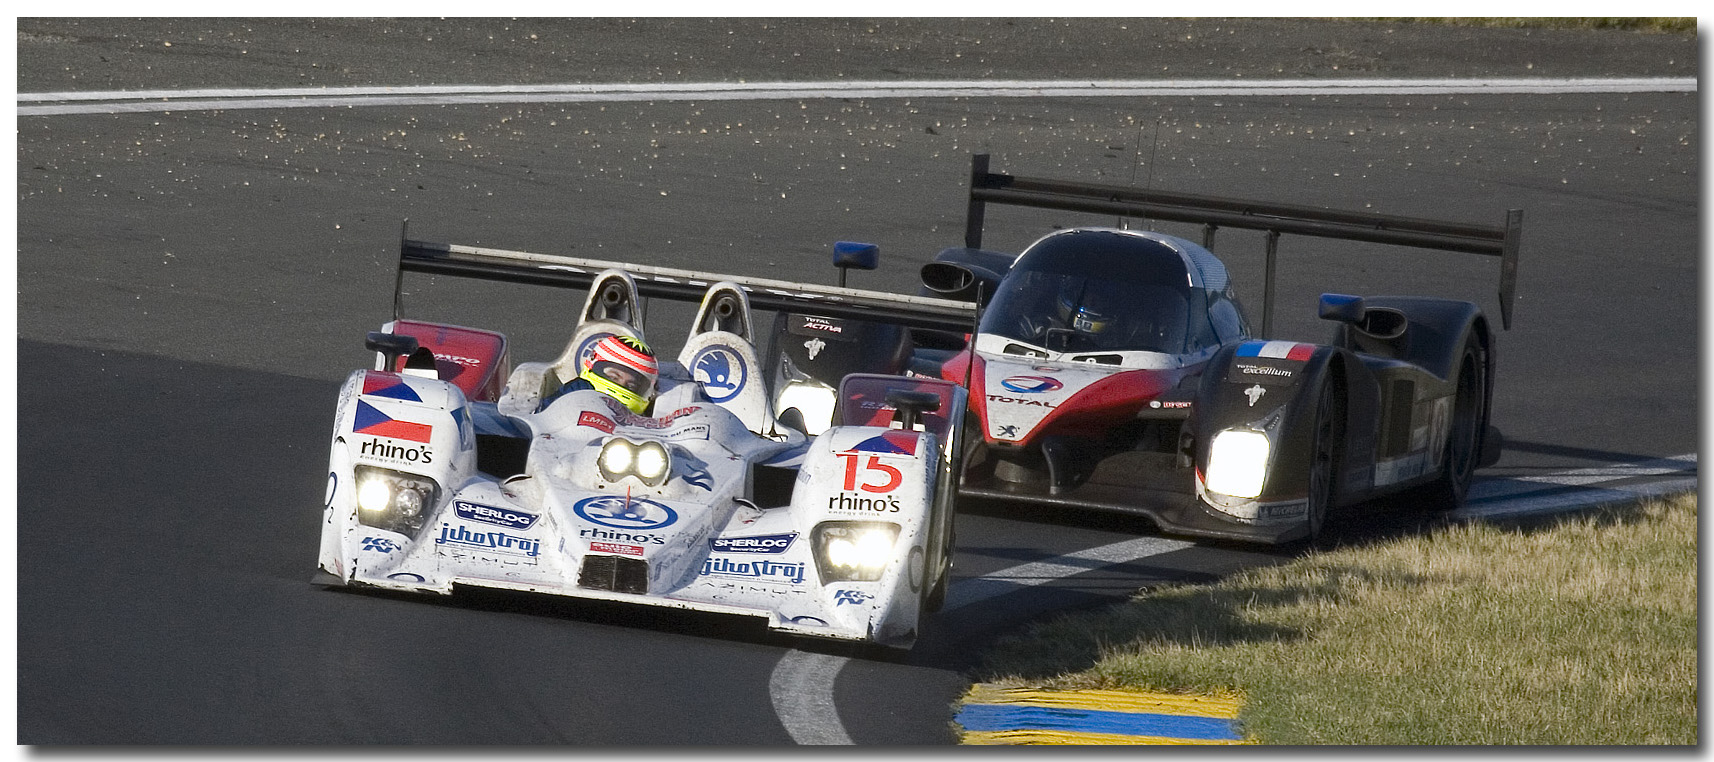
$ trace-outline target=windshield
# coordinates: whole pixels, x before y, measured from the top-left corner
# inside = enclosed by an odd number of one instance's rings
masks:
[[[1135,235],[1105,230],[1073,230],[1043,239],[1023,254],[1002,282],[981,321],[981,332],[1003,336],[1055,352],[1142,351],[1182,354],[1203,343],[1193,308],[1207,305],[1201,289],[1192,289],[1182,256],[1165,244]]]

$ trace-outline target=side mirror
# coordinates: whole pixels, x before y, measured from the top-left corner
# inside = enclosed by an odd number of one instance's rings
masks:
[[[834,243],[833,262],[840,272],[838,285],[843,288],[846,284],[846,274],[849,269],[876,270],[879,263],[879,246],[875,244],[843,241]]]
[[[1319,315],[1321,319],[1356,325],[1362,322],[1365,311],[1365,304],[1362,297],[1342,294],[1325,293],[1320,296],[1319,307]]]
[[[1368,308],[1361,297],[1337,294],[1323,294],[1320,300],[1319,315],[1322,319],[1345,323],[1366,335],[1385,340],[1397,339],[1404,334],[1408,325],[1408,318],[1400,311],[1390,308]]]
[[[884,401],[895,409],[894,420],[900,423],[902,429],[906,431],[913,430],[921,421],[923,413],[939,411],[941,401],[939,395],[931,391],[891,388],[885,393]]]
[[[865,270],[872,270],[877,269],[879,261],[879,245],[868,243],[841,241],[834,244],[834,262],[835,266],[843,269],[854,268]]]
[[[371,331],[366,334],[365,348],[383,355],[386,364],[379,370],[393,371],[397,364],[397,357],[413,354],[419,347],[418,341],[414,336],[388,333],[380,331]]]

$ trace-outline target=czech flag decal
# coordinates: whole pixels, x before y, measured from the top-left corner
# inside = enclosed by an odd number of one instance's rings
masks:
[[[393,419],[375,407],[359,399],[355,416],[354,433],[426,443],[430,443],[432,432],[431,425]]]
[[[886,432],[858,443],[851,450],[861,452],[870,452],[886,454],[915,455],[917,450],[918,435],[915,431],[910,432],[894,430]]]
[[[422,401],[419,395],[398,374],[370,371],[365,374],[363,385],[362,394],[418,402]]]

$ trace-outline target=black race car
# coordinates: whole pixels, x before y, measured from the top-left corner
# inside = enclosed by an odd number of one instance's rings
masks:
[[[983,313],[968,335],[797,313],[781,315],[775,327],[776,406],[784,419],[816,408],[823,366],[829,379],[854,370],[919,373],[965,384],[973,401],[959,495],[1142,514],[1172,533],[1271,543],[1321,536],[1330,511],[1409,491],[1443,507],[1461,506],[1477,466],[1497,459],[1499,438],[1489,425],[1496,351],[1493,325],[1476,303],[1438,298],[1323,294],[1318,313],[1335,325],[1326,343],[1270,340],[1271,304],[1265,304],[1262,331],[1254,333],[1223,263],[1208,250],[1218,226],[1268,231],[1268,301],[1272,296],[1273,251],[1279,234],[1292,233],[1493,255],[1501,259],[1501,309],[1509,328],[1522,213],[1513,210],[1498,228],[993,174],[979,155],[974,168],[966,246],[944,250],[922,270],[924,293],[979,303]],[[1204,224],[1203,243],[1139,228],[1086,227],[1054,231],[1014,255],[981,249],[982,223],[987,202]]]

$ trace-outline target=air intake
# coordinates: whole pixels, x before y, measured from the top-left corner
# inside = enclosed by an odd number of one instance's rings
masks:
[[[635,594],[643,594],[648,592],[648,564],[646,560],[607,555],[589,555],[584,558],[577,585],[583,588]]]

